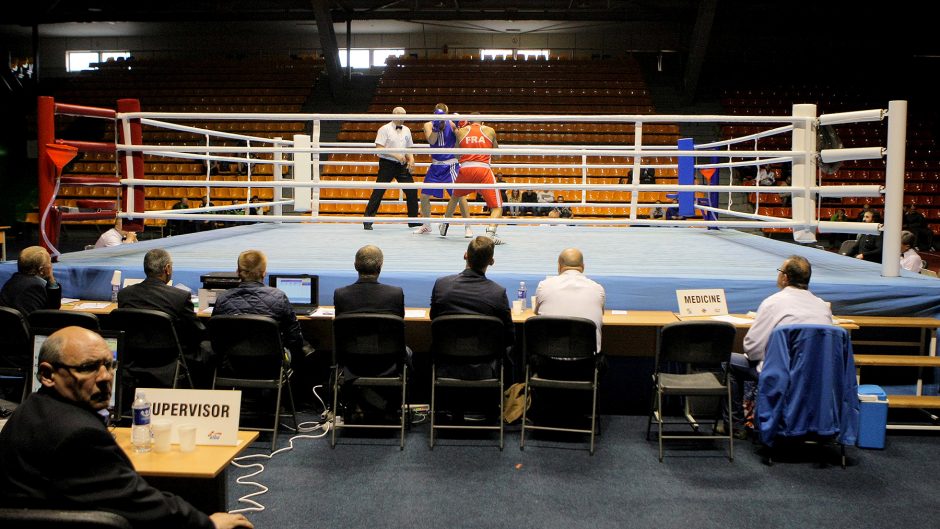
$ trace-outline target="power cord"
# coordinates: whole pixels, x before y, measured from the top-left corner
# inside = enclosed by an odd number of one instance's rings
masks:
[[[297,425],[296,431],[301,433],[290,438],[287,446],[267,454],[253,454],[234,458],[231,463],[235,467],[246,469],[252,468],[256,470],[246,475],[240,476],[235,480],[237,484],[258,487],[256,491],[240,497],[237,501],[250,506],[228,511],[233,514],[251,512],[260,512],[265,510],[265,506],[252,498],[268,493],[269,488],[258,482],[249,480],[261,474],[265,469],[264,465],[260,463],[253,463],[241,464],[245,460],[258,458],[271,459],[276,455],[294,449],[294,439],[322,439],[330,430],[332,424],[328,421],[317,422],[308,421]],[[313,395],[318,399],[325,410],[325,403],[317,392],[317,388],[322,388],[322,385],[318,385],[313,388]],[[314,435],[307,434],[322,428],[322,433]]]

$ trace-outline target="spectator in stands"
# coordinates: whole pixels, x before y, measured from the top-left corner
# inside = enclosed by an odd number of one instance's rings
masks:
[[[360,248],[355,255],[354,267],[358,274],[358,279],[355,283],[334,290],[335,316],[360,313],[389,314],[404,318],[404,294],[402,288],[379,283],[379,279],[384,259],[381,249],[373,245],[367,245]],[[358,391],[344,385],[343,392],[354,394],[346,402],[355,402],[359,407],[359,411],[365,414],[385,414],[387,418],[398,417],[397,410],[390,410],[387,404],[400,392],[395,388],[385,388],[392,391],[383,391],[364,388]],[[396,373],[398,365],[390,365],[374,366],[377,371],[370,373],[354,373],[345,368],[343,374],[344,380],[347,384],[357,376],[388,376]],[[408,355],[410,364],[410,350],[405,350]]]
[[[26,316],[38,309],[60,309],[62,293],[61,287],[54,278],[51,257],[47,250],[39,246],[32,246],[24,249],[20,252],[17,262],[17,270],[0,289],[0,305],[15,309]]]
[[[110,247],[137,242],[137,236],[136,232],[124,230],[122,226],[122,218],[117,218],[112,228],[105,232],[99,237],[94,246],[96,248]]]
[[[665,211],[664,220],[685,220],[685,216],[679,214],[678,199],[673,199],[672,203],[676,205],[673,207],[663,208]]]
[[[651,210],[650,218],[655,220],[658,219],[665,219],[665,212],[664,208],[660,206],[656,206]],[[661,204],[661,200],[656,200],[656,204]]]
[[[268,208],[259,206],[260,207],[253,207],[249,209],[250,215],[265,215]],[[262,202],[257,195],[251,197],[250,203],[260,203]]]
[[[915,249],[917,241],[916,236],[911,232],[906,230],[901,232],[901,250],[900,263],[901,267],[907,270],[919,273],[924,266],[922,258]]]
[[[376,183],[388,183],[395,180],[401,183],[413,183],[412,174],[414,170],[414,156],[410,154],[395,153],[386,151],[379,154],[379,168]],[[378,130],[375,143],[377,149],[392,149],[409,148],[413,146],[413,142],[411,132],[402,119],[388,122]],[[386,189],[374,189],[371,195],[364,214],[365,217],[374,217],[378,210]],[[406,198],[408,217],[414,217],[418,216],[418,208],[417,189],[405,189],[404,193]],[[407,112],[401,107],[395,107],[391,113],[402,116]],[[362,226],[367,230],[372,230],[372,222],[365,222]],[[421,223],[409,223],[409,227],[418,227]]]
[[[857,240],[857,244],[854,251],[856,259],[862,259],[873,262],[882,263],[883,232],[876,234],[860,234]],[[868,223],[880,223],[880,215],[876,212],[870,210],[865,213],[863,217],[863,222]]]
[[[537,200],[539,204],[549,204],[554,203],[554,196],[552,192],[548,190],[542,190],[537,192]],[[547,216],[552,208],[545,206],[537,208],[535,213],[539,216]]]
[[[522,192],[522,203],[526,203],[531,204],[538,202],[538,194],[533,190],[527,190]],[[536,212],[537,208],[534,206],[523,206],[520,208],[521,214],[523,216],[527,213],[531,213],[534,217],[537,213]]]
[[[833,211],[832,215],[830,217],[830,222],[847,222],[848,218],[844,207]],[[841,233],[831,233],[828,238],[830,246],[835,247],[839,246],[842,242],[846,240],[846,235]]]
[[[45,509],[85,509],[112,512],[124,517],[136,528],[173,528],[225,529],[239,527],[251,528],[252,524],[241,514],[217,513],[207,516],[179,497],[153,488],[136,472],[124,451],[117,443],[99,413],[107,408],[111,396],[115,365],[106,342],[97,333],[78,327],[68,327],[52,334],[43,344],[39,352],[38,377],[42,387],[27,398],[14,413],[0,433],[0,506],[7,507]]]
[[[777,286],[780,290],[763,301],[758,308],[754,320],[744,338],[743,345],[744,353],[731,353],[731,371],[734,379],[733,395],[735,418],[734,428],[739,431],[745,426],[744,421],[751,413],[746,413],[743,401],[745,381],[756,382],[762,367],[766,346],[773,330],[780,325],[795,324],[809,324],[832,325],[832,316],[829,304],[811,293],[808,289],[812,271],[809,261],[802,256],[792,255],[786,259],[777,270]]]
[[[556,218],[572,218],[573,214],[571,209],[565,205],[565,201],[563,195],[558,195],[555,202],[562,205],[554,207],[552,211],[554,212]]]
[[[165,249],[157,248],[148,251],[144,256],[143,267],[146,279],[140,283],[121,289],[118,294],[118,308],[156,309],[173,317],[176,332],[190,367],[201,381],[208,382],[211,375],[211,348],[206,327],[200,322],[195,313],[190,291],[168,285],[172,278],[173,264],[171,256]],[[208,387],[205,383],[197,386]]]
[[[655,184],[656,182],[655,169],[649,167],[641,169],[640,174],[640,184]]]
[[[867,204],[863,204],[862,208],[858,214],[856,218],[857,223],[858,222],[865,222],[864,219],[865,214],[869,212],[872,212],[870,205],[866,203]]]
[[[507,199],[507,204],[517,204],[522,202],[522,192],[518,189],[514,189],[509,191]],[[517,205],[510,205],[508,208],[509,216],[517,216],[521,215],[522,211],[522,207]]]
[[[191,231],[189,221],[181,220],[169,220],[167,223],[167,231],[170,236],[188,233]],[[186,196],[184,196],[170,208],[173,210],[182,210],[189,209],[191,206]]]
[[[927,220],[923,214],[917,210],[915,203],[911,202],[904,214],[903,219],[903,229],[910,231],[915,235],[918,243],[917,249],[924,251],[933,251],[933,234],[928,225]]]
[[[218,296],[213,311],[213,316],[226,315],[251,314],[270,316],[278,322],[284,347],[289,351],[288,360],[292,357],[302,357],[313,352],[303,337],[300,326],[287,294],[277,288],[265,286],[262,282],[266,273],[267,258],[263,252],[256,250],[245,250],[239,256],[237,262],[237,273],[241,282],[238,286],[221,292]]]
[[[763,186],[771,186],[775,184],[776,175],[774,171],[771,167],[767,166],[761,166],[758,170],[757,175],[757,179],[758,185]]]
[[[534,312],[540,315],[570,316],[586,318],[593,321],[597,329],[596,337],[597,351],[601,351],[601,331],[606,294],[602,286],[584,275],[584,261],[582,252],[576,248],[567,248],[558,255],[558,275],[547,278],[539,283],[536,292]]]
[[[440,316],[454,314],[476,314],[496,317],[504,322],[504,344],[508,348],[514,344],[514,329],[506,289],[488,278],[485,274],[489,266],[493,265],[495,244],[490,238],[478,236],[470,242],[464,256],[466,267],[461,273],[437,279],[432,289],[430,315],[431,321]],[[495,365],[450,366],[445,370],[437,372],[439,376],[451,376],[470,379],[490,378],[495,375]]]

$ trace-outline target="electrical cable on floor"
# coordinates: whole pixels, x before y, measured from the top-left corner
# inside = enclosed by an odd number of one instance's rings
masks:
[[[275,455],[294,449],[294,439],[322,439],[330,431],[331,425],[330,421],[318,422],[310,421],[298,424],[297,431],[301,433],[290,438],[287,446],[267,454],[253,454],[239,457],[232,460],[231,464],[242,469],[255,468],[257,470],[246,475],[240,476],[236,479],[236,483],[243,485],[250,485],[258,488],[258,490],[241,497],[236,502],[250,505],[247,507],[230,510],[229,513],[234,514],[250,512],[260,512],[265,510],[265,506],[252,498],[265,494],[270,489],[257,481],[247,481],[250,479],[261,474],[265,469],[264,465],[260,463],[252,463],[242,464],[241,461],[256,458],[272,459]],[[317,388],[323,387],[319,385],[313,388],[314,395],[325,409],[325,404],[317,392]],[[323,432],[316,435],[306,434],[322,428]]]

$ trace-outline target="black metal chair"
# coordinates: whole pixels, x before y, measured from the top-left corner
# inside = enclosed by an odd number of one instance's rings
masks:
[[[506,353],[503,322],[497,317],[478,315],[448,315],[435,318],[431,323],[432,337],[431,353],[432,359],[431,427],[429,445],[433,450],[435,431],[439,429],[499,430],[499,449],[503,449],[503,360]],[[442,388],[450,388],[491,390],[499,410],[498,425],[461,425],[457,424],[441,425],[436,423],[436,405],[437,391]]]
[[[706,321],[683,321],[666,325],[661,330],[653,377],[654,387],[647,431],[648,440],[653,420],[658,424],[659,458],[661,463],[664,456],[663,439],[702,440],[727,439],[729,446],[729,461],[733,461],[733,428],[727,428],[724,434],[719,434],[717,426],[722,419],[720,404],[724,398],[728,417],[732,417],[731,402],[731,386],[729,378],[728,367],[736,333],[734,326],[728,322]],[[698,421],[693,417],[688,397],[715,397],[718,403],[710,436],[700,432]],[[684,421],[666,421],[662,397],[675,396],[682,398]],[[664,424],[683,424],[692,427],[692,434],[664,433]]]
[[[32,365],[32,344],[30,328],[28,322],[18,310],[7,307],[0,307],[0,379],[5,383],[9,381],[22,384],[21,401],[25,398],[29,391]]]
[[[128,400],[133,400],[137,387],[150,387],[177,388],[181,378],[185,378],[190,388],[194,386],[176,333],[173,318],[160,310],[128,308],[118,308],[111,312],[108,320],[110,328],[125,332],[124,350],[120,365],[123,383],[122,394],[125,400],[120,409],[127,411],[132,410]]]
[[[6,529],[132,529],[130,522],[122,516],[111,512],[88,510],[30,509],[12,508],[0,508],[0,526]]]
[[[597,402],[600,356],[596,350],[596,327],[593,321],[585,318],[552,316],[537,316],[527,319],[524,325],[524,351],[526,360],[525,381],[525,393],[527,398],[534,393],[529,390],[540,388],[548,390],[571,390],[591,393],[591,404],[588,428],[566,427],[528,424],[528,406],[524,406],[520,444],[520,449],[524,449],[526,430],[542,430],[590,434],[590,454],[593,456],[598,423]],[[536,395],[533,399],[533,406],[538,406],[538,399]]]
[[[252,428],[258,431],[272,432],[272,452],[276,448],[277,436],[280,424],[282,390],[286,386],[295,429],[299,423],[289,380],[292,374],[282,345],[279,327],[276,321],[270,317],[257,315],[223,315],[210,318],[208,327],[213,350],[217,357],[217,367],[214,374],[212,387],[267,389],[276,390],[273,428]]]
[[[39,309],[29,314],[28,321],[31,328],[43,328],[52,330],[56,330],[71,326],[78,326],[89,330],[96,331],[100,330],[99,319],[94,313],[87,312],[53,309]]]
[[[331,442],[331,447],[335,447],[337,428],[400,428],[400,449],[404,447],[407,411],[406,399],[408,362],[403,318],[395,315],[362,313],[338,315],[333,322],[333,407],[334,415]],[[353,388],[399,387],[401,392],[400,424],[351,424],[348,411],[342,423],[336,420],[339,407],[339,395],[342,387]]]

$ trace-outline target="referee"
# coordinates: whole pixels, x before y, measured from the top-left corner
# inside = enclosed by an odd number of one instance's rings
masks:
[[[379,155],[379,166],[376,183],[386,183],[396,180],[400,183],[413,183],[412,172],[414,168],[414,158],[412,154],[400,154],[382,151]],[[409,148],[414,146],[410,129],[403,124],[405,120],[393,120],[379,128],[375,141],[377,149],[390,149]],[[374,217],[385,193],[385,189],[374,189],[371,195],[364,214],[365,217]],[[418,211],[417,189],[405,189],[408,217],[417,217]],[[398,115],[403,115],[407,113],[403,107],[395,107],[391,113]],[[372,222],[364,222],[363,227],[367,230],[372,230]],[[421,223],[409,223],[409,227],[418,227]]]

